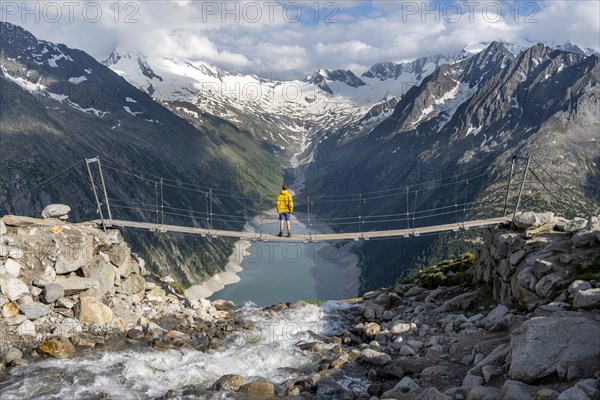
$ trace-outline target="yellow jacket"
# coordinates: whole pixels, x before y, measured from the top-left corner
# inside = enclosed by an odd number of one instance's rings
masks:
[[[293,212],[293,201],[292,197],[289,193],[288,190],[282,190],[280,194],[278,195],[277,199],[276,208],[278,213],[289,213]]]

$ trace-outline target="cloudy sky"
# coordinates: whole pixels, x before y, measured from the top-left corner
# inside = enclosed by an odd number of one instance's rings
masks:
[[[542,41],[563,43],[568,40],[600,49],[600,0],[576,1],[500,1],[470,0],[402,1],[398,0],[288,1],[220,1],[191,0],[169,1],[146,0],[142,1],[114,0],[102,1],[50,0],[25,2],[1,0],[1,19],[25,27],[39,38],[82,49],[98,59],[106,58],[113,48],[137,50],[147,55],[176,56],[208,62],[230,71],[252,73],[271,78],[282,79],[302,78],[321,68],[346,68],[360,74],[376,63],[387,61],[400,62],[428,55],[457,53],[467,44],[481,41],[526,39],[533,42]]]

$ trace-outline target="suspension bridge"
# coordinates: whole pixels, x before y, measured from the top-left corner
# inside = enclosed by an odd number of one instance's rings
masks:
[[[162,177],[129,168],[113,162],[101,163],[99,157],[85,159],[86,174],[93,193],[98,219],[92,220],[104,229],[115,227],[146,230],[158,233],[178,233],[196,235],[208,238],[224,237],[254,241],[317,242],[379,240],[383,239],[416,237],[447,232],[455,232],[510,223],[518,212],[528,177],[533,177],[557,200],[533,168],[531,157],[514,156],[511,165],[501,169],[491,163],[451,176],[444,176],[408,186],[389,188],[371,192],[328,195],[294,199],[306,208],[301,221],[309,229],[307,234],[295,234],[290,238],[264,232],[264,224],[276,220],[263,217],[265,206],[274,202],[277,192],[267,199],[262,196],[246,196],[230,190],[208,187],[197,183]],[[245,210],[232,210],[226,206],[227,200],[250,201],[257,205],[260,215],[255,217],[257,228],[253,230],[231,230],[232,226],[242,226],[248,222]],[[70,170],[81,165],[80,161],[43,182],[33,190],[61,177]],[[479,189],[497,183],[497,190],[487,197],[476,196]],[[338,205],[343,215],[331,215],[331,206],[325,213],[318,209],[330,203]],[[383,202],[396,212],[383,213],[372,206]],[[134,180],[137,193],[124,193],[122,189],[124,181],[130,186]],[[121,183],[120,192],[112,191],[106,182]],[[322,227],[336,226],[336,233],[321,233]],[[541,165],[536,164],[554,183],[561,185]],[[469,201],[474,197],[480,197],[475,201]],[[120,215],[114,218],[113,211]],[[382,231],[381,226],[390,227]],[[521,169],[515,168],[520,163]]]

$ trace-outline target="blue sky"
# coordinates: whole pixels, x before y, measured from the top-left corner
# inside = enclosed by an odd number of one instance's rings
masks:
[[[600,49],[600,0],[578,1],[433,0],[402,1],[398,0],[349,0],[341,1],[301,0],[293,1],[253,0],[237,1],[229,0],[127,1],[97,0],[29,2],[1,0],[2,20],[23,26],[40,38],[85,50],[98,59],[106,57],[114,47],[126,50],[137,50],[144,54],[186,58],[210,63],[231,71],[256,74],[277,79],[302,78],[321,68],[350,69],[359,74],[377,62],[399,62],[436,54],[454,54],[460,52],[465,45],[481,41],[502,40],[510,41],[527,39],[533,42],[543,41],[564,43],[569,40]]]

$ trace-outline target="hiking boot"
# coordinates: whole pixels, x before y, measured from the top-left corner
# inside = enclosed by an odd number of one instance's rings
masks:
[[[283,232],[280,231],[278,235],[276,236],[281,237],[283,236]]]
[[[292,234],[289,232],[288,231],[287,237],[290,238],[292,237]]]

